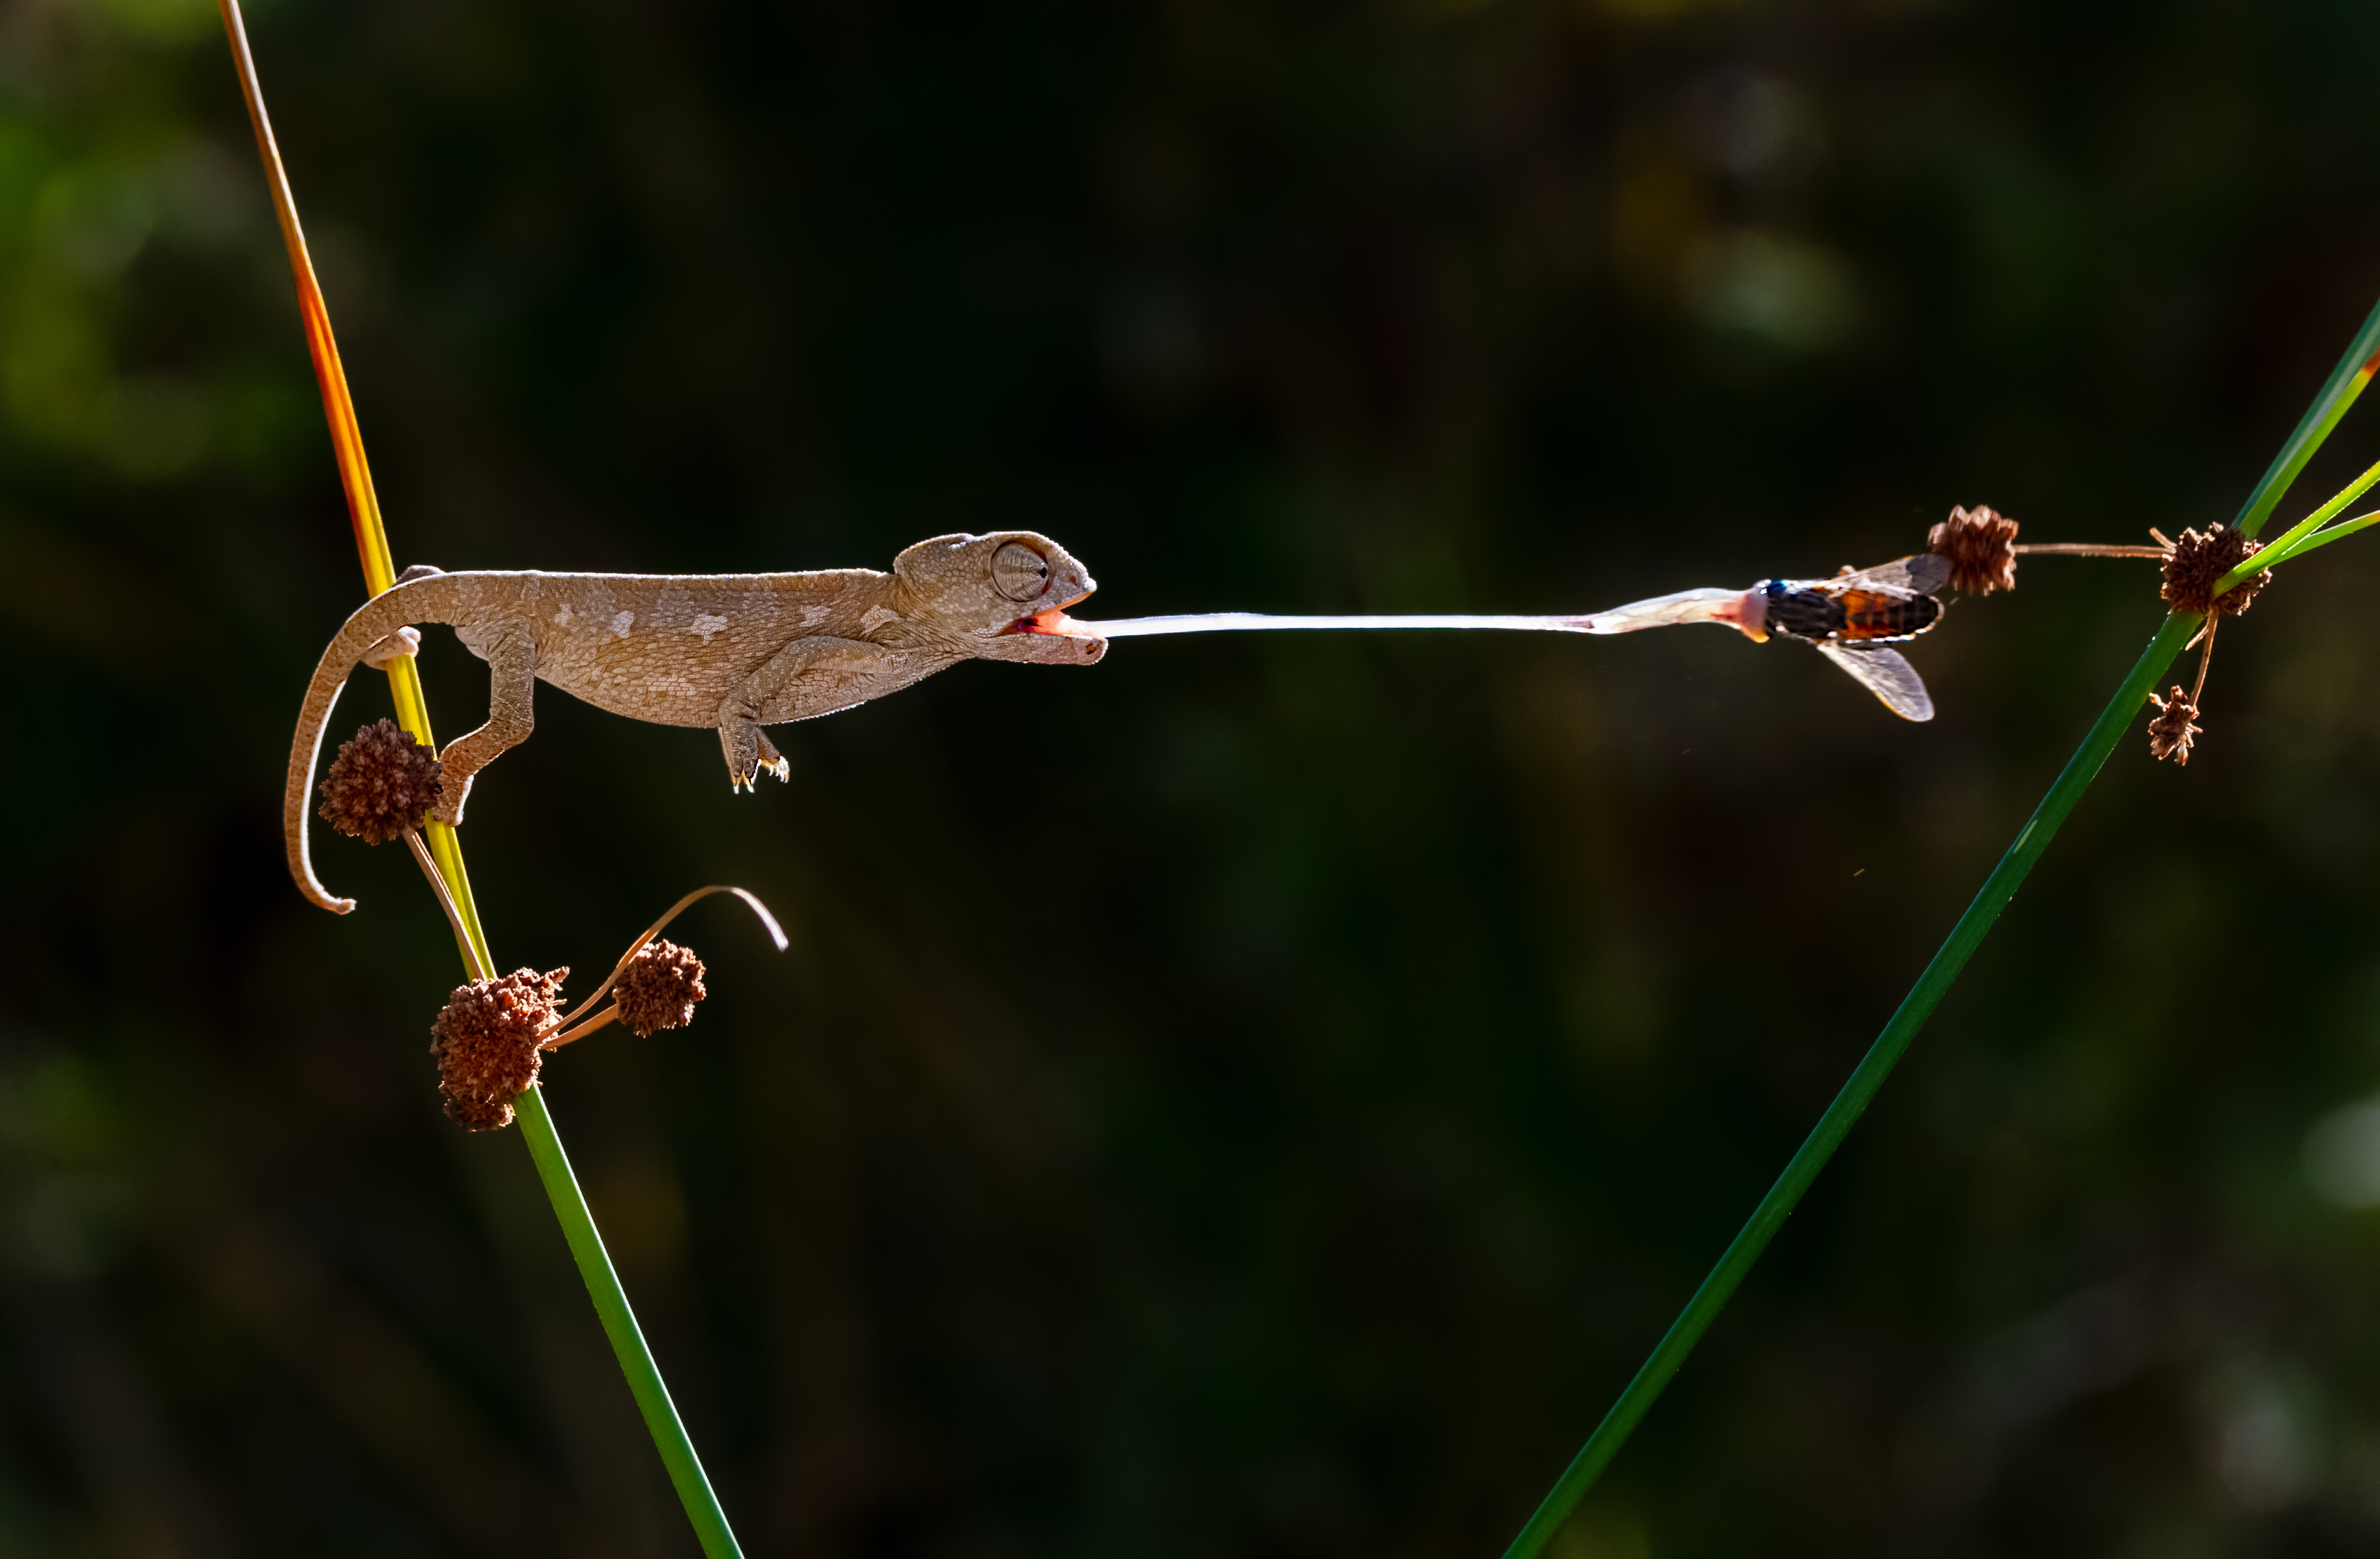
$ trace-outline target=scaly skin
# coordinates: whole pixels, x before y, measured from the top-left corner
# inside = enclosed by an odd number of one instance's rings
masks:
[[[492,670],[490,719],[443,751],[444,792],[435,820],[458,825],[476,772],[531,732],[534,683],[540,680],[607,710],[649,722],[718,729],[733,787],[748,788],[764,768],[783,780],[788,767],[760,728],[825,715],[886,695],[968,658],[1083,666],[1102,658],[1105,639],[1043,626],[1096,588],[1086,569],[1056,544],[1030,531],[940,537],[903,550],[890,574],[870,570],[693,576],[407,570],[407,578],[358,609],[331,642],[316,669],[295,731],[285,798],[285,836],[293,878],[313,903],[344,914],[355,901],[332,896],[311,870],[308,836],[309,798],[325,722],[348,674],[358,662],[413,653],[415,637],[399,632],[419,622],[446,623]]]

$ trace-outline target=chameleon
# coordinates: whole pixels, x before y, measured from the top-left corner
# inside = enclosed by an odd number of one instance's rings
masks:
[[[295,728],[285,799],[285,838],[292,876],[309,900],[335,913],[350,912],[355,900],[333,896],[316,876],[310,857],[307,806],[326,720],[351,671],[418,652],[419,622],[444,623],[492,671],[489,719],[443,749],[443,792],[431,818],[459,826],[473,779],[497,755],[531,735],[534,683],[541,680],[598,707],[641,721],[718,730],[732,789],[749,792],[762,770],[786,780],[790,767],[761,728],[831,714],[899,690],[966,659],[1087,666],[1102,659],[1107,640],[1063,615],[1097,587],[1081,563],[1054,542],[1030,531],[934,537],[900,551],[890,574],[868,569],[714,575],[569,574],[531,571],[443,571],[418,564],[353,613],[322,652]]]

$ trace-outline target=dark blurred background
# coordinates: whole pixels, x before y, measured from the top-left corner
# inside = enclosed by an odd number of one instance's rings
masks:
[[[2362,0],[1564,0],[953,6],[260,0],[251,36],[354,381],[399,564],[686,572],[872,564],[938,531],[1031,526],[1060,537],[1103,581],[1092,610],[1564,610],[1898,556],[1956,502],[2012,512],[2031,539],[2124,541],[2230,517],[2380,291],[2378,10]],[[1851,1069],[2159,620],[2149,564],[2041,559],[1914,648],[1942,717],[1905,726],[1808,653],[1698,630],[1610,641],[1493,635],[1135,640],[1090,672],[972,664],[883,704],[782,732],[793,783],[731,798],[710,734],[632,724],[549,693],[535,739],[489,772],[463,837],[500,961],[597,970],[683,888],[725,879],[761,892],[795,937],[783,958],[723,900],[680,923],[713,973],[697,1025],[646,1042],[612,1031],[555,1060],[546,1092],[669,1380],[754,1555],[1494,1555],[1579,1444]],[[0,631],[11,718],[0,1102],[0,1551],[30,1555],[690,1554],[694,1550],[517,1141],[443,1119],[424,1045],[458,962],[409,862],[317,834],[323,875],[363,909],[328,917],[287,883],[274,822],[289,727],[312,661],[362,590],[283,260],[215,14],[200,0],[11,0],[0,8]],[[1840,1159],[1555,1550],[1566,1559],[1766,1553],[2298,1555],[2380,1548],[2379,726],[2371,541],[2323,551],[2226,632],[2186,771],[2128,742]],[[442,733],[481,718],[484,670],[433,629],[424,664]],[[2362,410],[2281,511],[2293,519],[2380,450]],[[340,723],[387,709],[362,676]]]

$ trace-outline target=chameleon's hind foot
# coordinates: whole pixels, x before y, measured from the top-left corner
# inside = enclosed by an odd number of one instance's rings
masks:
[[[759,775],[765,770],[782,782],[789,779],[790,766],[758,724],[746,721],[722,727],[721,736],[730,776],[731,792],[755,790]]]

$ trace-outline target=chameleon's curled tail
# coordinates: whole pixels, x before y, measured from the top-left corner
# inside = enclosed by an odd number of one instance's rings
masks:
[[[294,734],[285,795],[284,825],[288,864],[297,885],[311,902],[339,914],[353,911],[355,900],[333,897],[314,875],[309,846],[309,803],[325,725],[348,675],[368,649],[401,628],[418,622],[452,623],[473,586],[468,576],[431,574],[395,586],[370,599],[349,618],[325,650],[312,676]]]

